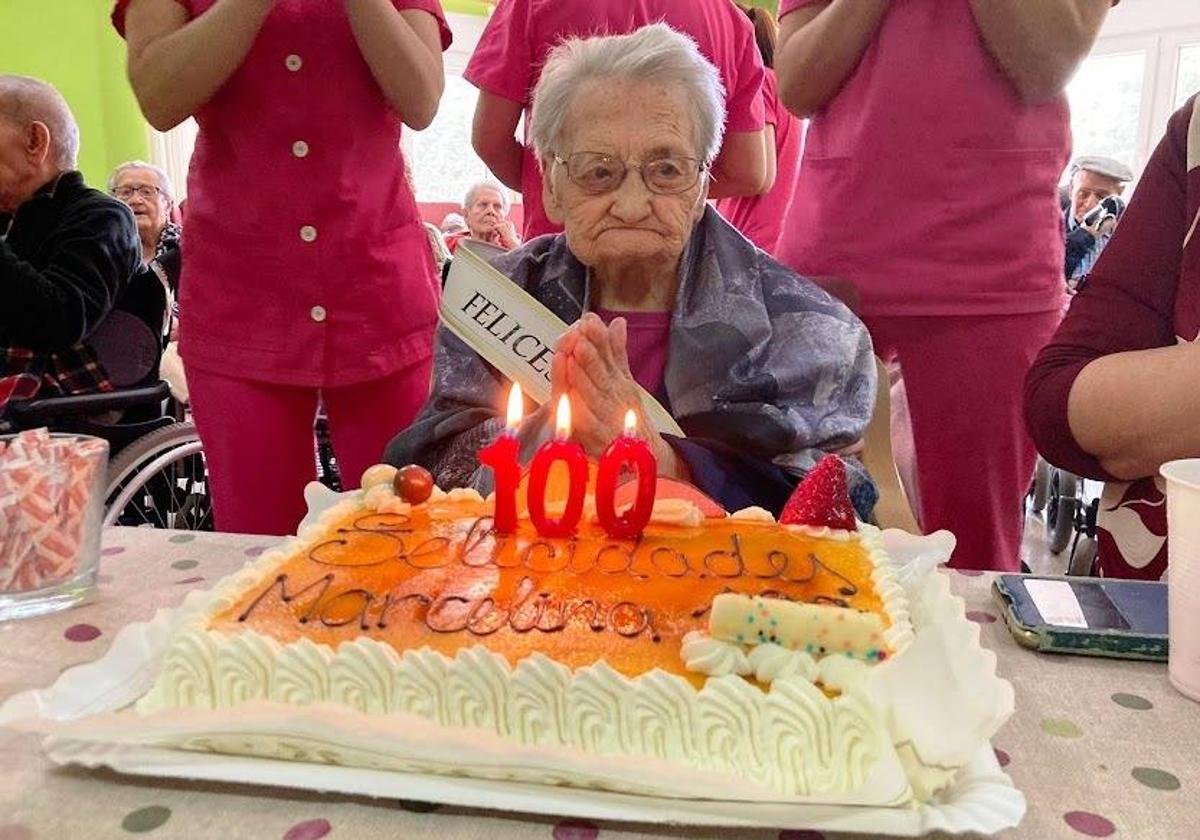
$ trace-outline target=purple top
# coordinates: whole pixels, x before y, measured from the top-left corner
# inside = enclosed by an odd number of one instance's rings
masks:
[[[627,353],[632,374],[639,385],[652,395],[659,393],[662,388],[669,341],[671,312],[622,311],[597,308],[595,312],[607,325],[616,317],[625,317],[628,326],[627,339]]]

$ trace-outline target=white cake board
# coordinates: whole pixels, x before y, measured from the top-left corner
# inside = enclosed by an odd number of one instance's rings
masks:
[[[44,743],[48,758],[57,764],[107,768],[130,775],[250,784],[387,798],[425,801],[483,809],[652,824],[809,829],[914,837],[932,831],[994,833],[1018,824],[1026,811],[1026,800],[1000,768],[991,747],[985,744],[952,784],[930,802],[910,809],[786,803],[755,803],[650,797],[525,783],[376,770],[207,753],[54,734]],[[99,660],[67,670],[49,688],[16,694],[0,707],[0,724],[43,730],[54,723],[123,710],[150,688],[178,619],[204,595],[196,591],[177,610],[162,610],[150,621],[128,625],[117,634],[108,652]],[[900,567],[927,567],[932,558],[949,554],[939,535],[919,538],[897,532],[885,532],[885,545]]]

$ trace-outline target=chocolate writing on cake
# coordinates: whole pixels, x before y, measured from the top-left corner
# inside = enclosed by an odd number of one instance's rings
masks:
[[[633,542],[599,542],[519,538],[495,533],[490,516],[475,518],[460,540],[439,536],[414,537],[409,516],[389,513],[364,515],[308,551],[307,559],[318,568],[343,569],[403,564],[415,575],[382,592],[358,586],[338,588],[334,571],[300,582],[280,573],[256,595],[237,619],[243,622],[268,603],[296,604],[292,611],[299,623],[317,622],[331,628],[354,626],[361,632],[386,628],[400,610],[410,611],[432,632],[487,636],[504,628],[519,633],[561,631],[571,624],[632,639],[644,635],[658,642],[654,609],[629,598],[608,603],[598,598],[552,592],[538,585],[542,576],[553,574],[583,575],[590,573],[626,576],[636,582],[657,578],[727,580],[762,582],[759,596],[789,598],[777,585],[812,582],[818,575],[829,576],[837,595],[818,595],[812,600],[846,608],[859,587],[810,552],[795,556],[777,548],[748,563],[737,533],[732,533],[726,546],[693,556],[674,547]],[[501,604],[492,586],[459,586],[453,574],[441,574],[436,584],[425,580],[429,574],[451,567],[520,574],[516,585]],[[707,611],[708,597],[690,613],[698,618]]]

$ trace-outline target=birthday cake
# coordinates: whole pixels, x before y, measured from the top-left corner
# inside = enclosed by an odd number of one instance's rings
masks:
[[[645,793],[664,790],[639,774],[679,775],[716,798],[901,804],[927,798],[960,768],[923,761],[890,707],[887,670],[901,663],[914,638],[904,591],[895,581],[877,529],[854,520],[840,460],[828,457],[798,489],[779,520],[758,507],[727,514],[694,492],[659,492],[648,522],[635,539],[614,539],[597,524],[591,497],[573,536],[549,538],[536,531],[523,511],[510,534],[495,531],[493,501],[465,488],[443,493],[413,469],[371,468],[361,490],[346,495],[290,541],[217,584],[173,635],[153,687],[136,705],[140,715],[239,708],[261,703],[359,713],[374,726],[421,733],[401,759],[298,748],[284,739],[196,739],[185,747],[437,773],[452,773]]]

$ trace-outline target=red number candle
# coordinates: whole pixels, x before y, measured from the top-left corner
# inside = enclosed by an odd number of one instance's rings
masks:
[[[521,476],[519,457],[519,443],[516,433],[522,419],[523,409],[522,393],[519,384],[514,383],[510,391],[508,400],[506,429],[493,443],[478,452],[478,456],[481,463],[491,468],[494,473],[494,530],[499,533],[509,534],[515,532],[517,524],[516,496]]]
[[[570,429],[570,410],[567,398],[564,394],[559,401],[556,416],[556,439],[543,445],[535,455],[530,468],[528,496],[528,505],[530,518],[539,534],[546,537],[568,537],[574,533],[580,519],[586,494],[589,471],[586,454],[580,444],[568,440]],[[546,512],[546,498],[547,482],[551,467],[559,459],[567,465],[569,479],[567,500],[562,516],[556,520],[548,518]]]
[[[657,463],[648,443],[635,435],[636,419],[634,411],[628,410],[625,417],[625,432],[611,443],[602,455],[598,470],[596,496],[596,511],[598,520],[606,532],[615,539],[634,539],[640,535],[651,516],[655,498]],[[627,463],[637,471],[637,494],[633,505],[621,515],[616,514],[614,500],[622,468]]]

